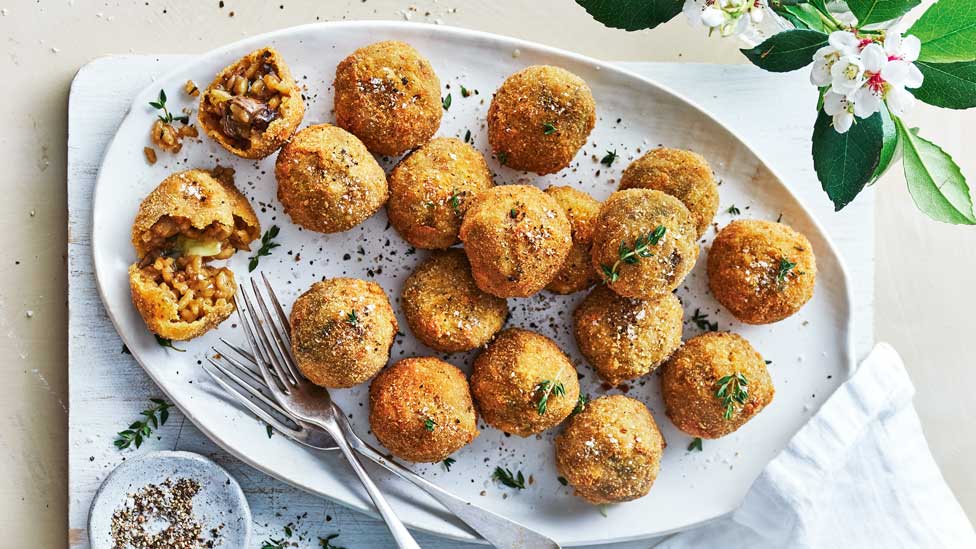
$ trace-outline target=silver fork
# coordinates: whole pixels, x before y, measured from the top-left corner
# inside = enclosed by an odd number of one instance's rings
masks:
[[[280,327],[271,314],[256,282],[252,279],[251,284],[260,312],[255,309],[245,287],[241,287],[239,293],[246,307],[242,307],[241,301],[237,301],[237,311],[254,359],[268,389],[288,415],[320,428],[329,434],[357,475],[394,538],[396,545],[402,549],[421,549],[363,467],[347,438],[347,431],[339,423],[345,423],[345,416],[338,412],[327,390],[310,382],[299,373],[291,354],[290,343],[284,342],[288,335],[284,331],[284,313],[276,299],[273,303],[279,314]],[[270,285],[265,277],[265,283],[270,291]]]
[[[354,432],[346,417],[325,391],[305,380],[298,371],[291,353],[287,318],[267,278],[261,273],[271,307],[266,303],[259,286],[254,280],[250,281],[254,297],[253,301],[243,286],[241,292],[244,308],[239,306],[239,314],[252,353],[221,339],[226,350],[214,348],[216,355],[207,358],[210,366],[205,369],[215,382],[258,417],[289,438],[307,447],[320,450],[342,449],[343,442],[363,456],[422,489],[489,542],[499,547],[513,547],[531,549],[551,549],[559,547],[557,543],[537,532],[448,492],[386,457],[378,450],[361,440]],[[338,436],[332,435],[333,431],[292,411],[284,399],[292,399],[299,382],[310,391],[321,391],[327,404],[332,422],[337,428]],[[225,381],[210,368],[217,370],[230,381]]]

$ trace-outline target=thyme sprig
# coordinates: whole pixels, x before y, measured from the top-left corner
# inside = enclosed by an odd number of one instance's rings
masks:
[[[436,421],[431,418],[427,418],[424,422],[424,427],[427,431],[432,432],[434,431],[437,425]]]
[[[703,448],[703,440],[699,437],[695,437],[692,441],[687,448],[687,452],[696,451],[702,452]]]
[[[616,150],[611,151],[607,150],[605,156],[601,159],[600,163],[610,168],[616,159],[617,159],[618,155]]]
[[[456,459],[450,457],[446,457],[442,462],[443,465],[448,472],[450,472],[451,466],[455,464],[456,463]]]
[[[164,338],[156,334],[154,334],[157,343],[160,347],[171,349],[177,352],[186,352],[185,349],[182,349],[175,347],[171,339]]]
[[[189,117],[186,115],[174,117],[168,110],[166,103],[167,98],[164,90],[160,89],[158,100],[149,102],[149,105],[155,109],[164,111],[162,115],[158,115],[159,120],[165,123],[171,123],[175,120],[185,124],[189,123]]]
[[[651,247],[657,245],[666,233],[666,227],[659,225],[651,232],[646,235],[637,236],[633,247],[629,247],[626,242],[622,241],[618,249],[618,260],[611,266],[601,265],[603,275],[605,282],[610,283],[616,282],[619,278],[619,269],[623,263],[631,265],[635,264],[642,258],[650,257],[654,255],[650,250]]]
[[[355,310],[353,310],[346,315],[345,322],[353,327],[357,326],[359,322],[359,318]]]
[[[786,257],[780,259],[777,272],[777,281],[780,283],[784,283],[790,271],[796,267],[797,263],[789,261]]]
[[[546,413],[550,396],[564,396],[566,391],[562,382],[549,380],[543,380],[535,386],[535,392],[539,394],[536,408],[539,415],[543,415]]]
[[[258,266],[260,258],[271,254],[271,250],[280,246],[281,245],[272,240],[277,237],[280,229],[277,225],[273,225],[263,234],[261,241],[261,246],[255,255],[249,258],[249,272],[254,271]]]
[[[158,398],[151,398],[150,400],[154,405],[140,413],[145,419],[134,422],[125,430],[118,433],[118,437],[114,442],[115,447],[120,450],[125,449],[134,444],[136,448],[140,447],[144,439],[150,436],[153,430],[166,423],[169,417],[168,409],[174,405]]]
[[[724,376],[717,381],[717,386],[716,397],[720,399],[725,407],[724,419],[728,420],[731,419],[735,412],[736,404],[743,405],[748,397],[748,382],[746,378],[743,374],[736,372],[735,374]]]
[[[507,487],[518,489],[525,489],[525,479],[522,472],[518,471],[514,475],[510,469],[500,467],[496,467],[493,474],[492,478],[500,482]]]
[[[718,331],[718,322],[710,322],[708,318],[708,314],[701,313],[697,307],[692,317],[693,323],[700,329],[704,331]]]
[[[577,403],[571,413],[573,415],[583,412],[589,402],[589,396],[582,393],[580,393]]]
[[[556,132],[556,128],[554,124],[550,122],[547,122],[543,124],[543,134],[546,135],[550,135]]]
[[[740,215],[741,213],[740,209],[733,204],[726,211],[728,214],[733,215]]]

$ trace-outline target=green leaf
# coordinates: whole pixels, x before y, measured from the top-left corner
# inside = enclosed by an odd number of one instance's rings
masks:
[[[954,109],[965,109],[976,107],[976,62],[940,63],[934,63],[919,61],[915,63],[924,77],[923,85],[919,89],[910,90],[919,100],[935,106]]]
[[[803,28],[825,32],[827,31],[820,13],[814,8],[808,4],[801,4],[786,6],[778,13],[797,28],[802,29]]]
[[[670,20],[680,13],[684,4],[684,0],[576,0],[593,18],[606,26],[631,31],[653,28]]]
[[[920,137],[917,129],[908,129],[900,119],[896,119],[903,146],[903,162],[909,190],[918,208],[934,220],[954,224],[976,225],[976,216],[973,211],[973,205],[966,180],[958,166],[946,152],[936,145]]]
[[[773,72],[787,72],[799,69],[811,63],[815,52],[827,43],[828,36],[818,31],[796,29],[781,32],[771,37],[755,48],[741,50],[746,57],[754,64],[765,70]]]
[[[869,182],[869,185],[875,183],[887,170],[895,156],[899,140],[899,136],[896,125],[886,107],[883,107],[880,112],[882,120],[883,142],[879,163]]]
[[[922,16],[907,32],[918,37],[922,43],[919,60],[940,63],[971,61],[976,60],[976,9],[974,9],[972,0],[940,0],[926,11]]]
[[[847,4],[852,13],[858,18],[858,26],[864,26],[889,21],[898,18],[920,4],[922,0],[847,0]]]
[[[840,210],[852,201],[870,180],[879,164],[883,143],[883,132],[881,116],[879,112],[866,119],[857,119],[855,124],[844,134],[837,133],[832,126],[832,118],[821,110],[814,128],[812,151],[815,169],[825,191],[833,202],[836,210]]]

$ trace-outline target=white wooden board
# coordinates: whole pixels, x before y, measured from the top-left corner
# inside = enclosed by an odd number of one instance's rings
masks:
[[[148,398],[159,393],[131,357],[121,353],[121,345],[100,303],[91,272],[90,246],[91,192],[101,155],[134,93],[186,58],[176,57],[125,56],[101,59],[83,68],[72,87],[69,128],[69,383],[71,412],[69,430],[70,475],[69,479],[71,546],[87,546],[84,532],[88,503],[100,480],[127,454],[117,452],[111,444],[115,432],[125,427],[144,407]],[[757,147],[828,230],[844,257],[855,289],[855,337],[858,356],[864,355],[872,342],[873,250],[873,194],[868,193],[841,214],[833,214],[814,176],[808,152],[815,94],[802,75],[770,75],[746,66],[627,64],[627,68],[656,78],[704,106]],[[314,544],[318,535],[341,531],[341,546],[384,546],[390,541],[383,527],[372,519],[285,486],[225,455],[176,413],[169,422],[140,452],[150,449],[178,449],[194,451],[213,457],[238,478],[251,501],[257,540],[283,536],[283,525],[296,521],[295,536],[306,533]],[[720,112],[716,105],[728,98],[748,98],[757,109]],[[425,538],[418,540],[426,547],[457,546],[454,542]],[[760,118],[764,112],[776,114],[769,118]]]

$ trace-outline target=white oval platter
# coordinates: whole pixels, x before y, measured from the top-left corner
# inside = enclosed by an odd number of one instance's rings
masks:
[[[703,265],[714,230],[707,231],[698,263],[678,293],[685,307],[686,338],[701,332],[690,319],[696,308],[724,329],[743,334],[768,359],[776,390],[775,402],[741,430],[719,441],[706,441],[701,452],[686,450],[692,439],[676,430],[665,416],[656,374],[629,385],[628,394],[648,404],[668,443],[659,476],[648,497],[599,510],[577,498],[556,477],[551,433],[523,440],[482,425],[481,437],[457,453],[450,472],[442,465],[415,465],[414,469],[445,488],[523,522],[568,545],[640,539],[688,528],[733,511],[761,470],[853,370],[850,285],[838,255],[821,228],[756,151],[691,102],[666,87],[600,61],[520,40],[449,27],[393,22],[344,22],[300,26],[243,40],[203,55],[161,78],[137,96],[107,152],[98,177],[93,210],[93,255],[99,290],[110,317],[134,357],[195,425],[222,447],[249,464],[285,482],[365,512],[372,506],[340,455],[311,452],[279,435],[268,438],[264,425],[224,395],[199,366],[218,336],[244,343],[232,320],[195,341],[178,344],[183,353],[159,347],[130,301],[126,270],[136,257],[128,236],[140,200],[171,172],[220,164],[235,168],[237,186],[251,199],[264,228],[279,225],[281,246],[260,261],[260,269],[274,281],[286,307],[314,281],[333,276],[361,277],[381,284],[398,310],[402,333],[392,348],[392,359],[433,353],[411,335],[398,307],[401,283],[426,253],[410,249],[388,225],[384,210],[348,232],[324,236],[293,226],[275,198],[274,155],[259,162],[235,158],[206,137],[188,141],[178,155],[160,152],[157,164],[149,166],[142,153],[156,112],[148,105],[165,88],[173,113],[197,104],[181,90],[189,78],[204,88],[221,68],[250,51],[269,44],[280,50],[304,90],[307,108],[302,126],[333,121],[331,85],[337,63],[355,49],[375,41],[395,39],[410,43],[430,60],[452,102],[437,135],[462,137],[470,130],[474,145],[485,154],[498,184],[573,185],[603,201],[616,187],[621,172],[632,159],[659,145],[695,150],[708,158],[720,182],[721,208],[715,222],[722,227],[734,217],[725,210],[735,204],[742,218],[781,219],[811,238],[819,268],[815,297],[795,316],[770,326],[748,326],[737,322],[708,294]],[[513,171],[490,157],[484,122],[493,91],[509,74],[532,64],[557,64],[583,77],[593,90],[599,115],[595,130],[570,167],[546,178]],[[563,297],[545,293],[530,298],[510,300],[512,315],[508,325],[534,329],[556,340],[578,366],[583,390],[593,398],[607,392],[577,350],[571,327],[572,310],[585,293]],[[410,527],[457,539],[474,540],[470,531],[412,488],[372,468],[402,518]],[[367,385],[333,392],[360,434],[374,443],[367,424]],[[531,481],[526,490],[513,491],[490,480],[496,465],[522,471]],[[239,253],[228,262],[240,282],[247,280],[248,253]],[[443,357],[469,372],[473,353]],[[598,161],[610,150],[617,150],[618,158],[609,168]],[[397,159],[379,159],[388,171]],[[462,98],[461,86],[478,92]]]

